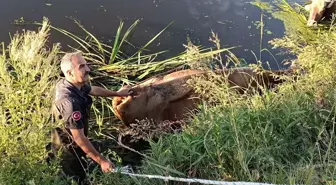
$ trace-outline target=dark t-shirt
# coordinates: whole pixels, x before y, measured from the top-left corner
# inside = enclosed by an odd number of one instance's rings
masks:
[[[87,85],[87,84],[83,86],[80,90],[73,85],[69,81],[62,79],[56,84],[56,95],[54,103],[54,115],[57,121],[61,121],[61,126],[57,129],[57,133],[61,140],[62,144],[74,144],[74,142],[72,141],[70,129],[84,129],[84,133],[87,137],[88,128],[89,110],[91,106],[92,102],[92,98],[88,95],[91,90],[91,86]]]

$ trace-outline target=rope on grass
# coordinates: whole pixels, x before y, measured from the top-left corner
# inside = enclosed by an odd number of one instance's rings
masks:
[[[231,182],[221,181],[211,180],[192,178],[181,178],[169,176],[152,175],[142,174],[138,174],[132,173],[131,174],[130,169],[128,166],[124,166],[126,167],[123,167],[114,171],[116,173],[120,173],[124,175],[136,177],[154,179],[160,179],[166,181],[175,181],[180,182],[195,183],[213,185],[275,185],[273,184],[262,183],[252,182]]]
[[[191,183],[195,183],[211,185],[276,185],[274,184],[265,183],[257,182],[233,182],[221,181],[211,180],[192,178],[181,178],[169,176],[152,175],[144,174],[139,174],[133,173],[132,168],[129,166],[123,166],[125,167],[120,167],[113,170],[113,173],[118,173],[129,176],[143,178],[156,179],[160,179],[166,181],[166,182],[170,180],[171,181],[184,182]],[[147,157],[147,156],[125,145],[121,142],[121,136],[119,136],[117,141],[119,145],[142,156]],[[113,137],[107,136],[108,137],[114,140],[115,140]]]

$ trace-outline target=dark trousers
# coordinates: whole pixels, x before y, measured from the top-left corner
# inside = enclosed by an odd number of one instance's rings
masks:
[[[60,157],[60,164],[62,168],[63,173],[67,176],[70,177],[79,184],[84,184],[84,181],[86,177],[86,173],[88,172],[88,165],[86,156],[84,152],[78,147],[69,146],[69,147],[63,150],[62,149],[62,153]]]

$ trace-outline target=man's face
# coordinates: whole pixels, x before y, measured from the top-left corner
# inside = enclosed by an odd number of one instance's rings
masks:
[[[90,70],[88,66],[86,61],[83,56],[74,56],[72,59],[73,68],[71,76],[74,83],[84,83],[88,81],[88,77]]]

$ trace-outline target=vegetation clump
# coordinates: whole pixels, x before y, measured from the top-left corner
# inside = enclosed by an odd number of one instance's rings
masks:
[[[57,54],[60,49],[59,45],[55,45],[49,51],[46,47],[46,43],[49,30],[49,21],[44,21],[42,26],[37,32],[27,31],[21,34],[16,34],[12,39],[11,43],[6,49],[3,43],[0,59],[0,153],[0,184],[25,184],[29,183],[42,184],[52,184],[60,181],[57,175],[57,166],[46,162],[48,152],[47,147],[50,141],[49,134],[50,130],[55,126],[51,119],[51,105],[54,95],[53,91],[57,77]]]

